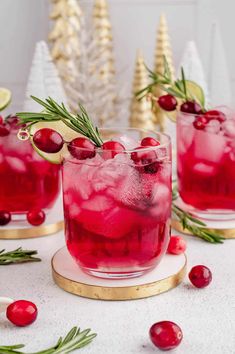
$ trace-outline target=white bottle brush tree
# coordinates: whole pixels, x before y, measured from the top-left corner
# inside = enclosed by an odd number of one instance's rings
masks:
[[[35,51],[29,75],[26,91],[26,96],[24,104],[24,111],[40,112],[41,108],[35,101],[30,98],[31,95],[39,97],[43,99],[47,98],[49,96],[59,102],[64,102],[65,106],[67,104],[67,100],[66,95],[61,82],[59,75],[50,55],[49,50],[47,44],[43,41],[39,41],[36,45]]]

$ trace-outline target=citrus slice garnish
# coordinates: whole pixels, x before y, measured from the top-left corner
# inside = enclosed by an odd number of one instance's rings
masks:
[[[5,88],[0,88],[0,111],[2,111],[4,109],[10,104],[12,95],[10,90]]]

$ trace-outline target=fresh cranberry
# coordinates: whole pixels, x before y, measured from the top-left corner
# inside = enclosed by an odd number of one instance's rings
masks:
[[[27,219],[30,224],[34,226],[38,226],[42,224],[45,220],[46,216],[45,217],[45,212],[42,210],[33,209],[27,213]]]
[[[175,348],[181,343],[183,336],[182,330],[181,329],[178,325],[173,322],[169,321],[162,321],[152,325],[149,332],[150,338],[153,344],[158,348],[162,350],[170,350]]]
[[[36,147],[40,150],[47,153],[55,153],[59,152],[62,148],[64,143],[62,136],[59,133],[52,129],[48,128],[44,128],[39,130],[35,133],[33,137],[33,141]]]
[[[134,150],[139,150],[131,153],[131,158],[134,162],[137,167],[141,170],[143,169],[145,173],[153,174],[157,172],[159,168],[159,162],[157,161],[156,160],[157,157],[155,152],[151,150],[146,150],[146,147],[142,146],[140,147],[138,147]],[[144,149],[143,151],[141,150]]]
[[[141,142],[141,146],[149,147],[152,146],[159,146],[160,144],[160,142],[155,139],[151,137],[146,137],[144,138],[143,138]]]
[[[0,114],[0,125],[3,124],[4,120],[4,119]]]
[[[115,157],[116,155],[125,151],[125,147],[120,143],[115,141],[106,141],[102,146],[103,154],[102,152],[102,157],[105,159],[110,159]]]
[[[0,122],[0,137],[2,137],[6,136],[10,134],[10,126],[7,124],[2,123],[2,125]]]
[[[78,137],[71,141],[68,146],[68,149],[72,156],[80,160],[84,160],[88,158],[92,158],[96,155],[95,146],[89,139],[81,137]]]
[[[38,310],[35,304],[29,301],[23,300],[18,300],[9,305],[7,308],[6,314],[9,321],[13,323],[14,325],[22,327],[25,326],[29,325],[35,321],[37,317]]]
[[[11,214],[7,211],[1,210],[0,213],[0,226],[3,226],[8,224],[11,220]]]
[[[199,117],[196,117],[193,123],[194,128],[198,130],[204,130],[207,125],[209,121],[207,117],[201,116],[197,116]]]
[[[159,96],[158,103],[159,105],[163,110],[168,111],[174,111],[176,109],[177,105],[177,101],[175,97],[169,94],[167,94],[160,97]]]
[[[211,110],[204,113],[204,116],[210,120],[216,119],[217,120],[221,123],[222,123],[226,120],[226,116],[223,112],[216,110]]]
[[[12,115],[8,115],[10,116],[6,117],[6,122],[11,125],[12,128],[19,127],[19,117]]]
[[[171,236],[168,246],[167,252],[171,254],[178,255],[184,253],[186,249],[186,243],[184,239],[182,237],[178,236]]]
[[[203,288],[207,286],[211,283],[212,279],[212,274],[209,268],[203,265],[197,265],[192,268],[189,274],[189,278],[191,282],[195,287],[199,288]]]
[[[201,114],[202,112],[201,106],[197,103],[192,101],[186,101],[186,102],[182,104],[180,108],[181,112],[193,114]]]

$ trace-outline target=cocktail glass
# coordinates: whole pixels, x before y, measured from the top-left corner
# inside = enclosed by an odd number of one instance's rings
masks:
[[[212,111],[206,116],[206,120],[199,115],[190,114],[179,112],[177,120],[177,162],[178,184],[179,193],[184,205],[183,207],[190,211],[199,218],[207,220],[235,220],[235,185],[234,181],[235,177],[235,115],[229,110],[224,107],[224,112]]]
[[[15,220],[25,220],[27,212],[35,210],[39,211],[42,210],[47,211],[52,207],[59,193],[60,187],[60,166],[51,164],[39,156],[34,150],[29,141],[20,141],[17,136],[19,128],[17,117],[9,117],[6,124],[1,124],[0,139],[0,174],[1,178],[0,189],[0,209],[11,213]]]
[[[94,276],[106,278],[124,278],[140,276],[155,267],[160,261],[166,250],[170,235],[171,195],[171,149],[170,138],[163,134],[135,129],[100,129],[102,138],[121,142],[125,146],[126,151],[119,153],[112,151],[97,149],[94,157],[81,160],[75,158],[71,155],[65,157],[62,169],[63,175],[63,187],[65,227],[67,247],[70,253],[82,270]],[[146,153],[146,158],[140,165],[135,163],[131,158],[132,154],[140,152],[136,147],[140,145],[140,140],[150,135],[160,142],[160,146],[147,147],[140,150]],[[147,159],[149,153],[151,158]]]

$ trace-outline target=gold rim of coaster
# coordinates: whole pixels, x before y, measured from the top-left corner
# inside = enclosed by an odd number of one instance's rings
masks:
[[[17,228],[9,229],[11,228],[5,229],[0,230],[0,239],[24,239],[35,238],[50,235],[56,233],[60,231],[64,228],[64,221],[61,221],[51,224],[27,228]]]
[[[212,232],[216,232],[220,234],[221,234],[221,236],[227,239],[234,239],[235,237],[235,228],[220,229],[204,227],[205,228],[210,231]],[[181,224],[178,220],[172,219],[171,224],[172,228],[186,235],[193,236],[195,236],[187,230],[183,228]]]
[[[176,287],[181,283],[185,276],[186,272],[187,262],[187,258],[185,254],[183,255],[184,257],[183,264],[179,270],[175,273],[162,279],[144,284],[135,285],[127,286],[112,286],[114,287],[106,286],[101,286],[88,284],[74,280],[59,274],[58,270],[55,270],[55,258],[59,252],[60,252],[65,248],[62,248],[56,252],[52,259],[51,263],[52,269],[52,275],[55,282],[58,286],[67,292],[83,297],[98,300],[120,301],[127,300],[132,300],[150,297],[166,292]],[[96,279],[94,276],[94,283]],[[107,280],[110,282],[113,280]],[[117,280],[121,282],[123,280]],[[63,260],[66,262],[66,259]]]

